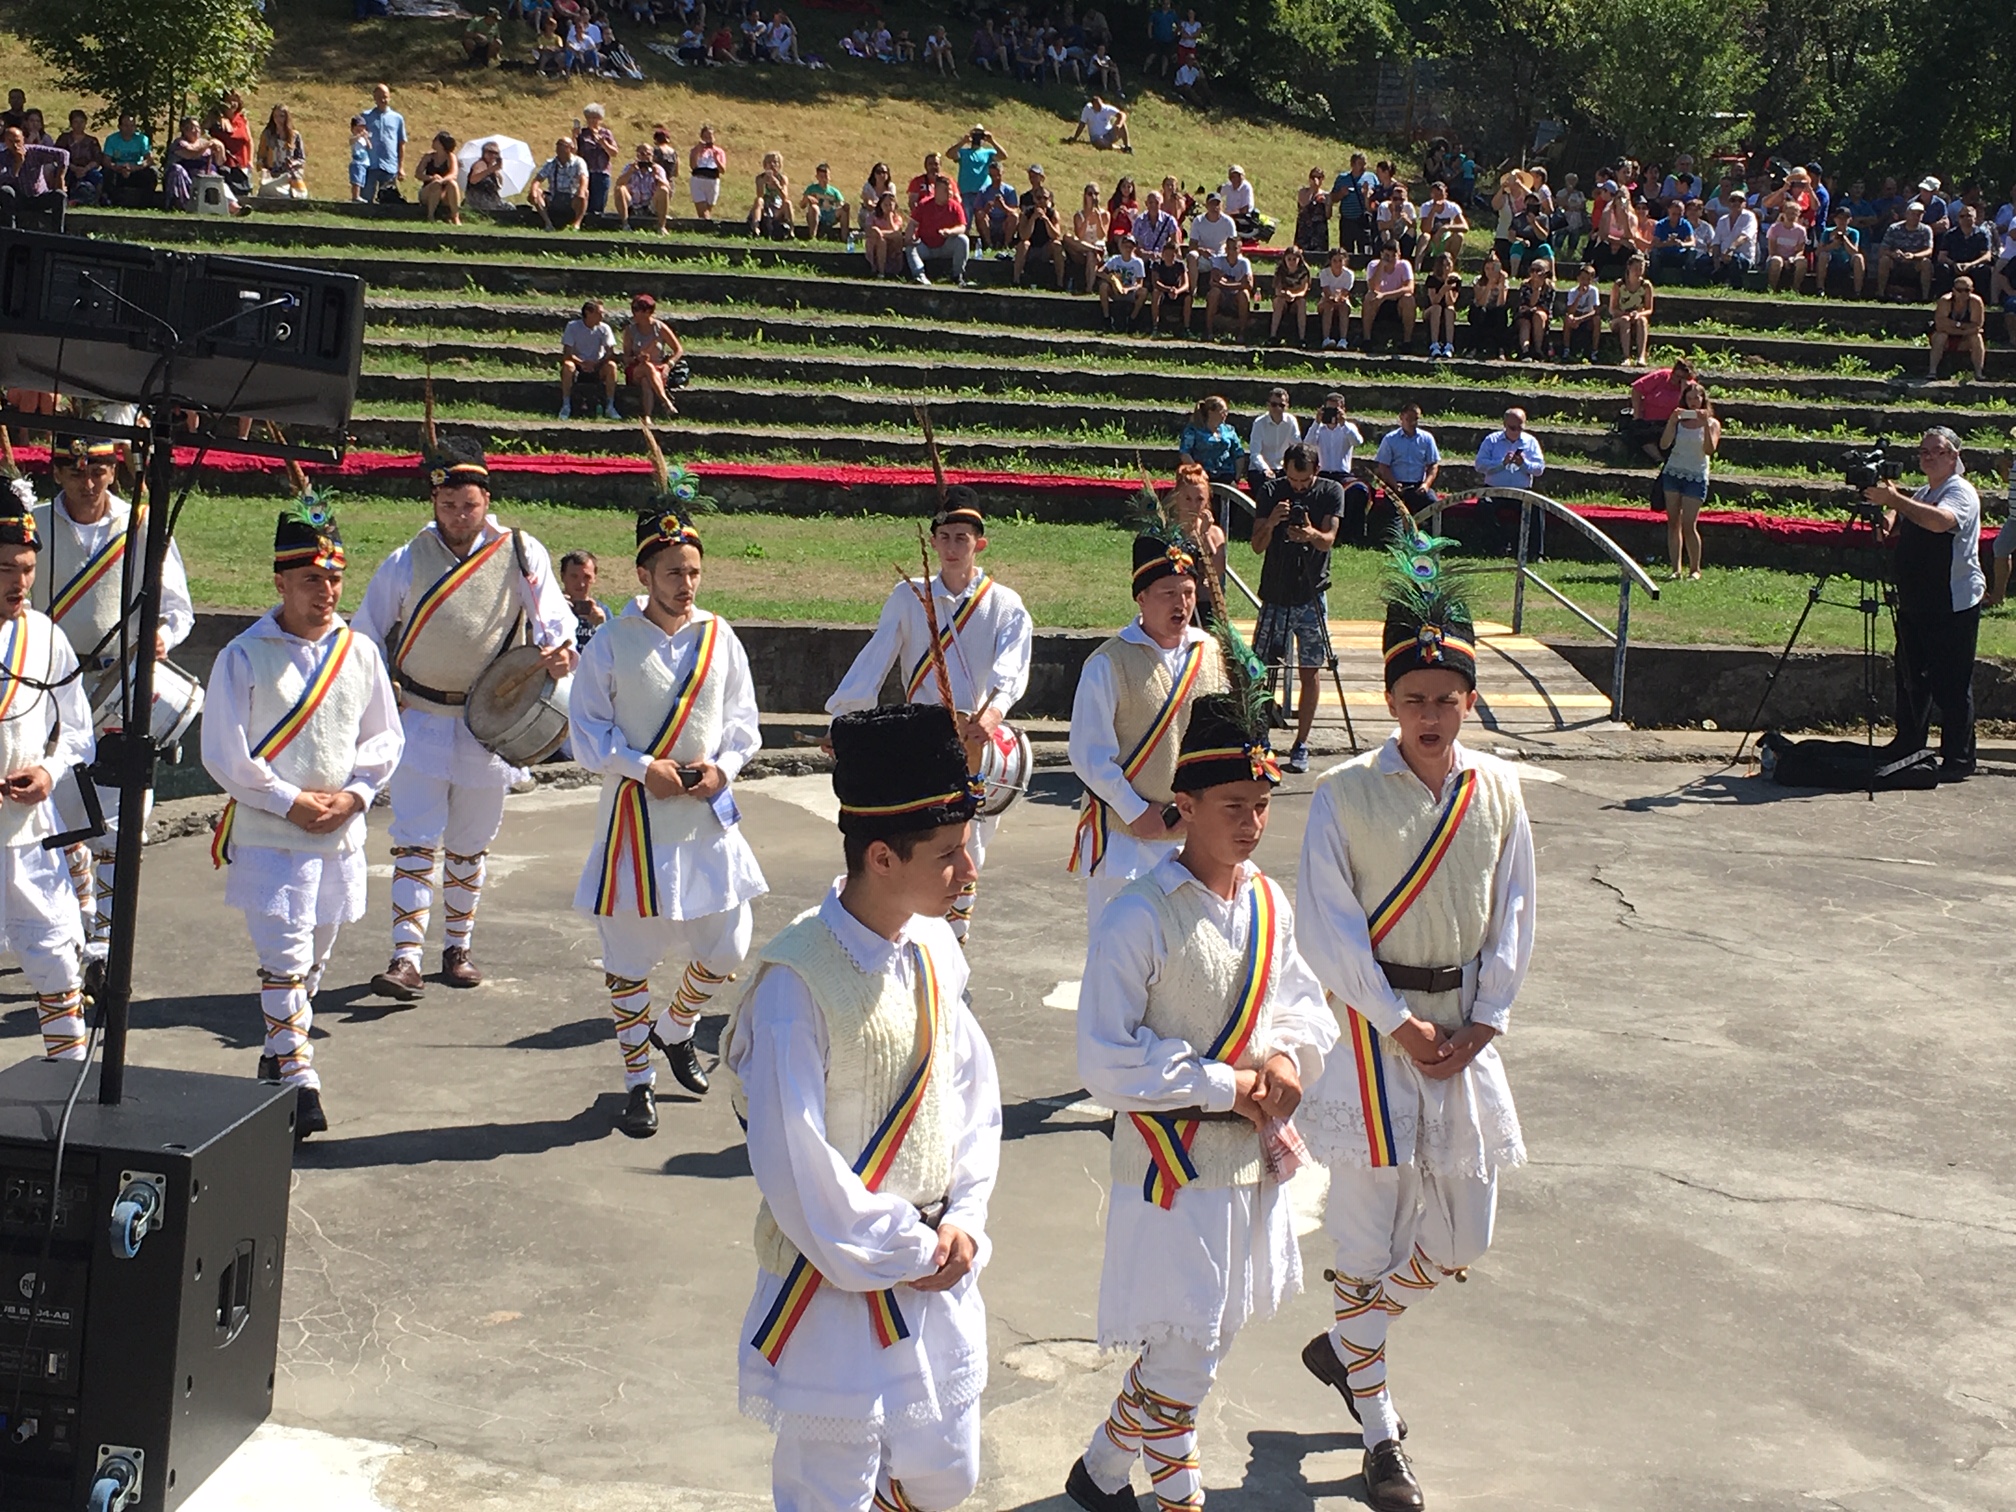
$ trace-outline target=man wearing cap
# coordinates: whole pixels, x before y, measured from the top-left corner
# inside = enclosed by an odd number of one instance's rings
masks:
[[[1310,1373],[1337,1390],[1362,1430],[1367,1501],[1382,1512],[1416,1512],[1424,1498],[1400,1441],[1408,1434],[1386,1386],[1387,1332],[1447,1275],[1463,1279],[1492,1241],[1499,1173],[1526,1161],[1519,1123],[1494,1039],[1504,1032],[1533,947],[1535,879],[1533,843],[1515,770],[1460,744],[1460,727],[1476,703],[1475,633],[1467,609],[1444,583],[1437,540],[1406,531],[1395,528],[1409,576],[1393,575],[1384,632],[1386,697],[1398,728],[1382,746],[1338,767],[1317,787],[1301,852],[1297,942],[1340,1012],[1344,1043],[1301,1105],[1299,1121],[1312,1153],[1330,1168],[1325,1230],[1335,1247],[1333,1328],[1310,1339],[1301,1356]]]
[[[1221,192],[1214,191],[1206,195],[1204,213],[1193,220],[1188,230],[1189,249],[1187,259],[1195,299],[1208,302],[1212,267],[1229,243],[1237,248],[1238,228],[1226,212]]]
[[[1094,281],[1103,322],[1114,326],[1114,307],[1117,300],[1119,306],[1118,329],[1131,331],[1138,318],[1146,292],[1146,267],[1138,254],[1136,241],[1131,233],[1122,233],[1117,239],[1117,251],[1104,260]]]
[[[761,951],[759,967],[721,1042],[763,1207],[756,1220],[757,1285],[744,1324],[737,1368],[741,1409],[777,1432],[771,1489],[778,1512],[943,1512],[971,1495],[980,1474],[980,1406],[989,1357],[985,1310],[976,1279],[989,1258],[988,1207],[999,1166],[1001,1095],[991,1050],[967,1002],[968,965],[942,918],[974,871],[966,830],[977,803],[952,713],[922,703],[846,713],[830,729],[846,873],[817,908],[783,930]]]
[[[643,591],[590,642],[572,686],[568,713],[573,753],[581,765],[604,776],[603,794],[574,907],[595,920],[629,1099],[618,1126],[632,1138],[648,1137],[658,1129],[651,1047],[663,1050],[679,1083],[698,1096],[709,1088],[692,1040],[704,1007],[746,959],[752,936],[751,902],[769,889],[743,833],[729,787],[761,745],[757,705],[746,653],[729,624],[696,604],[704,557],[700,535],[671,494],[662,492],[636,523],[636,573]],[[668,958],[684,963],[679,985],[654,1014],[650,977]]]
[[[225,870],[225,902],[243,910],[257,959],[265,1034],[259,1075],[299,1088],[296,1140],[328,1128],[310,1039],[313,1001],[341,926],[362,917],[366,903],[365,816],[399,763],[405,740],[394,693],[377,646],[338,615],[345,563],[340,530],[326,507],[309,494],[279,517],[274,537],[274,581],[280,602],[220,652],[209,681],[202,732],[203,765],[228,796],[213,839],[212,860]]]
[[[1225,690],[1224,671],[1208,634],[1193,624],[1202,569],[1196,546],[1181,536],[1145,532],[1133,541],[1132,592],[1139,608],[1138,618],[1093,651],[1084,663],[1075,694],[1068,746],[1070,764],[1086,789],[1067,870],[1086,876],[1088,927],[1096,926],[1104,907],[1120,890],[1180,847],[1183,820],[1174,800],[1173,782],[1182,735],[1196,697]]]
[[[90,711],[77,675],[78,660],[67,639],[31,602],[41,546],[30,485],[17,478],[0,490],[0,930],[35,994],[45,1057],[78,1061],[86,1059],[87,1031],[83,1013],[80,954],[84,935],[63,860],[41,844],[58,830],[58,816],[50,795],[67,773],[93,759]]]
[[[931,651],[932,634],[919,592],[932,594],[945,670],[968,749],[991,738],[1029,686],[1033,625],[1021,598],[980,568],[977,560],[987,548],[984,517],[977,494],[961,484],[950,487],[932,521],[931,544],[940,568],[927,585],[907,578],[886,599],[874,632],[824,706],[835,717],[875,707],[892,666],[902,679],[903,700],[928,705],[942,702]],[[1001,816],[976,817],[970,826],[973,872],[946,916],[956,939],[966,941],[977,894],[978,875]]]
[[[1005,158],[1005,148],[983,124],[976,123],[967,135],[945,150],[955,160],[958,191],[968,222],[977,224],[981,201],[990,183],[989,167]]]
[[[129,503],[112,492],[120,450],[110,441],[79,437],[60,443],[51,457],[58,495],[33,509],[41,554],[32,596],[35,607],[53,619],[89,675],[134,659],[127,642],[137,630],[137,602],[121,599],[133,512]],[[103,971],[112,915],[120,797],[117,785],[100,785],[97,793],[107,829],[104,835],[66,850],[71,883],[84,919],[87,985],[95,991]],[[171,539],[163,567],[160,622],[153,653],[158,661],[184,640],[193,628],[193,610],[180,549]],[[77,784],[89,779],[81,767],[57,788],[55,802],[63,830],[83,827],[88,816]],[[108,699],[97,719],[98,729],[122,725],[121,698]],[[133,571],[137,594],[138,558]]]
[[[1184,733],[1172,783],[1185,828],[1183,846],[1126,887],[1108,906],[1091,941],[1078,1008],[1078,1065],[1088,1095],[1116,1111],[1098,1323],[1099,1346],[1136,1354],[1121,1391],[1066,1480],[1066,1494],[1086,1512],[1138,1512],[1129,1476],[1136,1459],[1145,1460],[1161,1508],[1196,1508],[1204,1503],[1196,1416],[1234,1339],[1247,1322],[1269,1318],[1303,1282],[1292,1211],[1283,1186],[1305,1154],[1289,1120],[1337,1039],[1337,1025],[1317,980],[1295,947],[1293,914],[1285,890],[1252,865],[1281,773],[1268,747],[1265,703],[1242,691],[1200,698]],[[1236,688],[1244,668],[1226,668]]]
[[[483,981],[469,954],[486,853],[500,828],[513,768],[474,740],[462,718],[470,686],[496,656],[521,640],[540,647],[548,674],[563,678],[576,666],[575,623],[544,546],[525,532],[506,527],[490,514],[487,463],[478,444],[449,436],[429,448],[426,460],[434,518],[409,543],[395,549],[374,573],[354,621],[355,631],[379,644],[400,698],[407,749],[390,784],[392,861],[392,961],[372,982],[375,992],[406,1002],[424,993],[420,962],[430,915],[436,855],[445,849],[443,983],[461,989]]]
[[[1915,273],[1922,298],[1929,300],[1931,296],[1936,237],[1933,228],[1926,223],[1925,206],[1915,198],[1903,206],[1903,218],[1885,229],[1879,249],[1876,284],[1877,297],[1889,299],[1893,273]]]

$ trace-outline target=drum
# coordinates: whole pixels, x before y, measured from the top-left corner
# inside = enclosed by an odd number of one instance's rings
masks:
[[[478,743],[512,766],[528,766],[546,758],[563,742],[567,732],[570,677],[556,681],[541,663],[539,648],[520,644],[500,654],[477,678],[469,689],[463,711],[465,724]]]
[[[1004,721],[996,727],[981,748],[980,762],[976,773],[985,788],[977,813],[983,817],[998,816],[1012,806],[1027,790],[1033,771],[1033,757],[1029,741],[1023,733]]]
[[[202,685],[166,658],[155,661],[149,733],[156,744],[166,749],[176,748],[203,709],[204,697]],[[130,668],[123,679],[114,668],[107,668],[95,677],[91,689],[94,728],[118,728],[122,696],[131,679]]]

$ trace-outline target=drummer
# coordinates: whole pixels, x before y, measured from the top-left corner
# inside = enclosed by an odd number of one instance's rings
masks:
[[[969,753],[998,728],[1028,687],[1033,625],[1020,597],[979,568],[978,559],[987,548],[984,516],[974,490],[957,485],[948,488],[932,521],[931,546],[940,568],[930,581],[949,680]],[[833,717],[876,706],[892,664],[896,667],[906,701],[934,704],[942,702],[928,653],[931,635],[915,579],[907,579],[890,592],[874,632],[824,707]],[[946,917],[958,941],[966,941],[977,893],[977,874],[1001,817],[998,813],[975,818],[970,827],[968,845],[975,871]]]
[[[604,777],[603,797],[574,907],[595,920],[629,1098],[618,1128],[633,1138],[649,1137],[658,1127],[651,1047],[662,1049],[679,1084],[698,1095],[709,1089],[692,1040],[701,1010],[746,959],[752,939],[751,901],[769,889],[742,831],[730,786],[761,745],[757,704],[747,656],[732,627],[695,603],[705,558],[699,532],[667,497],[636,521],[636,577],[644,590],[589,643],[570,700],[570,736],[578,761]],[[652,974],[667,960],[684,967],[677,987],[653,1014]]]
[[[402,1001],[417,1000],[425,990],[420,964],[431,912],[436,856],[444,850],[442,983],[470,989],[483,981],[469,953],[487,851],[498,833],[514,768],[474,740],[463,720],[470,685],[501,650],[524,640],[543,649],[542,664],[556,679],[576,666],[575,625],[543,544],[491,516],[487,464],[480,446],[461,437],[445,437],[425,457],[434,518],[408,543],[394,550],[373,575],[352,625],[381,646],[402,706],[405,753],[391,781],[392,952],[389,966],[371,980],[375,992]]]
[[[61,627],[85,672],[87,692],[98,702],[94,675],[119,664],[122,648],[120,626],[137,608],[139,559],[132,564],[132,597],[121,600],[129,579],[125,559],[132,506],[112,491],[122,450],[110,440],[79,437],[60,444],[51,452],[56,497],[34,508],[35,527],[45,552],[32,592],[33,605]],[[85,933],[85,992],[94,996],[102,984],[112,914],[119,797],[117,786],[98,786],[106,833],[66,849],[71,884],[78,902]],[[153,651],[157,661],[189,636],[195,622],[182,556],[171,538],[162,575],[160,620]],[[87,818],[78,784],[86,779],[80,767],[56,789],[56,803],[64,830],[82,828]],[[104,698],[94,717],[97,731],[122,724],[119,697]],[[129,640],[138,629],[129,621],[124,634]]]

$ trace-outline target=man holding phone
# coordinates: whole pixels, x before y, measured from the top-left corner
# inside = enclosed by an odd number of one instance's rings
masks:
[[[761,745],[757,706],[746,653],[728,623],[696,605],[704,555],[699,533],[668,495],[660,494],[636,523],[636,576],[644,591],[590,641],[573,683],[568,734],[576,760],[605,779],[593,844],[574,899],[575,909],[595,919],[629,1098],[617,1126],[631,1138],[648,1138],[658,1129],[652,1047],[662,1050],[680,1084],[698,1097],[709,1089],[692,1041],[700,1012],[745,960],[752,941],[751,901],[769,889],[743,835],[729,786]],[[686,962],[678,987],[654,1012],[650,977],[668,958]]]
[[[1299,676],[1296,738],[1283,769],[1291,773],[1307,772],[1310,759],[1308,745],[1318,697],[1318,675],[1332,657],[1327,627],[1327,601],[1331,556],[1340,526],[1345,499],[1339,483],[1319,475],[1319,459],[1314,445],[1297,441],[1284,449],[1280,475],[1264,486],[1251,537],[1252,550],[1264,557],[1260,582],[1261,603],[1255,635],[1255,654],[1271,669],[1286,667],[1291,646]]]

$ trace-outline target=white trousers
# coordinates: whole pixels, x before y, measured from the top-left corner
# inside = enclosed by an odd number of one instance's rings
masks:
[[[1136,1458],[1145,1462],[1162,1509],[1202,1506],[1203,1498],[1196,1418],[1231,1340],[1226,1338],[1215,1351],[1173,1336],[1148,1344],[1130,1370],[1105,1422],[1095,1431],[1084,1455],[1087,1471],[1099,1489],[1113,1494],[1128,1484]]]
[[[946,1512],[966,1500],[977,1486],[980,1470],[980,1405],[976,1400],[946,1419],[913,1426],[885,1427],[878,1441],[869,1442],[834,1442],[801,1436],[787,1421],[778,1436],[773,1459],[773,1497],[778,1512]]]
[[[705,1006],[746,960],[753,938],[753,910],[747,904],[691,920],[627,917],[596,918],[606,982],[625,1070],[625,1086],[656,1085],[649,1038],[653,1028],[667,1045],[691,1039]],[[653,1018],[650,977],[668,959],[684,962],[680,983]]]
[[[470,949],[476,909],[484,880],[485,856],[501,827],[507,789],[502,783],[458,783],[402,763],[388,784],[393,816],[387,833],[393,849],[395,873],[391,891],[393,957],[418,961],[422,953],[431,915],[436,852],[443,851],[444,946]]]
[[[80,995],[83,930],[63,854],[43,849],[38,841],[0,849],[0,922],[7,946],[18,958],[24,976],[35,990],[45,1054],[53,1059],[83,1059],[87,1035]]]
[[[977,897],[978,881],[977,875],[975,880],[966,884],[945,916],[956,938],[963,943],[967,938]],[[1002,815],[975,818],[970,824],[967,849],[977,873],[984,867],[987,849],[998,827]]]
[[[247,907],[245,917],[258,965],[265,1054],[276,1058],[283,1083],[319,1089],[310,1041],[314,1000],[344,917],[355,912],[355,873],[362,869],[356,856],[291,852],[281,853],[292,866],[296,884],[306,896],[287,915]]]

